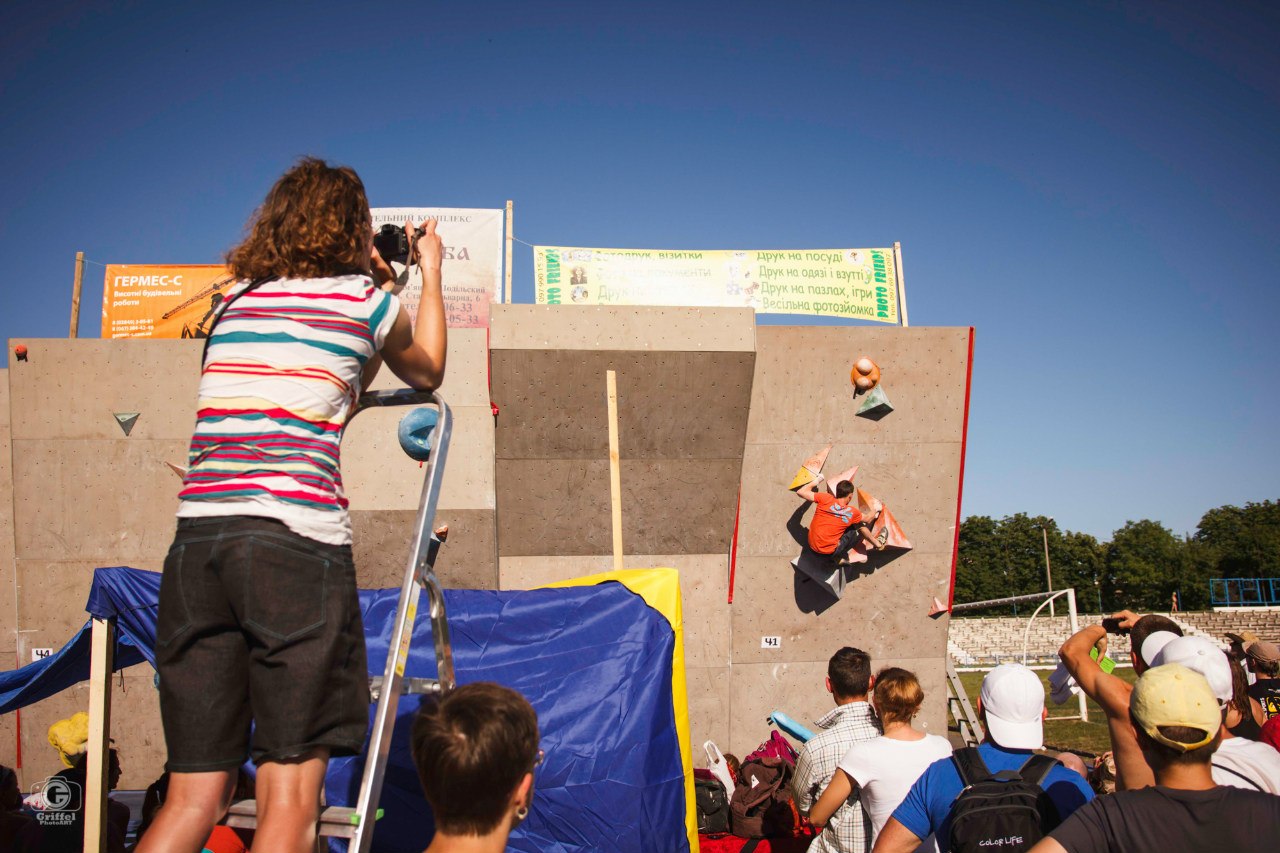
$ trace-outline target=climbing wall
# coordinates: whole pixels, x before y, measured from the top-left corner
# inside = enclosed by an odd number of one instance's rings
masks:
[[[629,568],[671,566],[680,570],[693,738],[727,735],[725,709],[707,705],[728,686],[720,674],[729,662],[728,562],[747,425],[754,360],[755,323],[750,311],[730,309],[604,308],[537,306],[495,306],[492,322],[492,396],[500,408],[496,438],[500,577],[503,588],[522,588],[612,569],[606,371],[616,370],[625,565]]]
[[[0,668],[8,669],[21,662],[17,630],[17,581],[14,560],[13,495],[8,369],[0,369]],[[0,763],[13,768],[16,763],[17,717],[13,714],[0,715]]]
[[[30,662],[30,648],[60,647],[87,621],[84,609],[93,568],[122,564],[159,572],[173,535],[180,479],[165,463],[184,465],[193,424],[201,345],[191,340],[27,340],[29,361],[11,364],[3,392],[10,397],[2,409],[12,440],[0,425],[0,611],[7,628],[2,645],[17,642],[23,662]],[[445,584],[454,587],[497,588],[493,527],[493,423],[485,387],[485,331],[467,329],[450,333],[449,379],[440,392],[453,406],[457,421],[440,502],[439,518],[451,526],[450,542],[437,563]],[[351,501],[359,582],[363,587],[398,586],[405,565],[424,472],[401,452],[394,431],[403,410],[388,409],[361,414],[344,440],[344,470]],[[131,723],[112,727],[124,766],[123,787],[144,787],[160,774],[164,752],[152,669],[138,665],[116,676],[113,717]],[[45,735],[50,724],[88,706],[88,685],[81,685],[21,711],[25,780],[38,781],[57,768]],[[13,714],[0,717],[0,763],[13,764],[16,757]],[[384,368],[378,387],[396,386],[397,380]],[[127,435],[119,419],[136,413]],[[13,534],[15,546],[7,552],[4,537]],[[5,511],[12,482],[12,512]]]
[[[828,657],[842,645],[855,645],[871,653],[875,666],[902,665],[918,673],[929,698],[921,720],[933,731],[945,732],[944,665],[947,618],[929,618],[933,598],[948,599],[959,487],[971,335],[968,329],[790,328],[741,326],[736,314],[690,309],[604,309],[508,306],[495,310],[492,335],[493,397],[501,408],[496,437],[500,578],[503,588],[520,588],[611,568],[605,371],[617,369],[625,566],[673,566],[681,570],[692,734],[695,745],[709,738],[741,756],[767,735],[766,715],[777,709],[810,723],[832,707],[822,684]],[[840,600],[791,568],[812,510],[786,488],[802,461],[832,443],[825,474],[860,465],[855,483],[887,503],[915,548],[876,558],[874,571],[853,573]],[[849,367],[860,354],[872,357],[882,368],[881,394],[891,404],[863,418],[855,415],[866,397],[854,399]],[[729,604],[729,560],[739,481],[743,485],[733,604]]]
[[[437,514],[437,524],[447,524],[451,532],[437,559],[436,571],[445,587],[496,590],[498,583],[494,519],[495,511],[494,466],[494,418],[489,404],[485,329],[454,329],[449,332],[446,380],[439,392],[453,412],[454,422]],[[362,412],[344,436],[343,457],[344,483],[349,496],[358,579],[364,588],[398,587],[402,580],[414,531],[424,475],[422,464],[405,456],[398,443],[396,429],[405,409],[387,408]],[[371,387],[375,390],[406,387],[385,366]]]
[[[93,568],[122,564],[159,571],[173,533],[179,479],[164,463],[184,464],[192,425],[200,345],[177,341],[27,340],[29,361],[10,365],[9,378],[19,638],[23,648],[60,647],[87,621],[84,607]],[[164,750],[151,668],[137,665],[114,677],[113,715],[132,722],[112,729],[122,756],[125,787],[144,786],[159,774]],[[88,706],[88,686],[83,684],[22,710],[22,747],[26,783],[37,781],[58,768],[46,738],[48,725]],[[138,414],[127,437],[115,415]]]
[[[928,697],[922,720],[932,732],[945,730],[943,672],[948,619],[928,617],[931,600],[948,598],[957,513],[972,335],[969,329],[756,326],[749,310],[714,309],[494,306],[491,330],[452,330],[445,396],[456,418],[438,517],[452,528],[437,567],[447,587],[525,588],[612,568],[606,370],[617,371],[625,566],[673,566],[681,572],[692,742],[709,739],[742,756],[767,735],[766,714],[779,709],[808,725],[832,707],[822,685],[827,659],[843,644],[870,651],[875,665],[900,664],[919,673]],[[61,646],[80,626],[92,568],[124,564],[158,571],[171,538],[179,479],[164,463],[184,464],[192,424],[200,345],[181,341],[29,340],[30,361],[10,362],[0,398],[0,653],[28,661],[31,648]],[[888,504],[914,547],[851,577],[840,600],[790,567],[811,512],[787,487],[801,463],[829,443],[826,475],[859,465],[856,484]],[[372,588],[399,583],[417,506],[423,470],[401,453],[395,438],[398,411],[365,412],[351,426],[343,449],[360,584]],[[115,678],[116,738],[124,756],[126,787],[142,787],[158,775],[164,752],[151,673],[142,666]],[[83,685],[23,711],[24,785],[54,770],[46,727],[88,704]],[[890,410],[878,419],[856,417],[849,367],[860,354],[876,360]],[[14,761],[14,715],[0,716],[0,763]],[[740,531],[731,604],[730,573],[735,519]],[[139,413],[127,436],[114,415]],[[377,388],[397,384],[385,369]]]
[[[731,667],[725,673],[733,746],[747,749],[769,711],[780,710],[807,724],[833,707],[822,686],[829,656],[843,644],[860,648],[872,655],[873,667],[900,665],[918,674],[928,698],[920,720],[933,733],[945,734],[944,659],[948,617],[929,618],[933,596],[948,601],[959,492],[971,340],[971,329],[846,327],[831,328],[760,327],[746,449],[732,624]],[[856,485],[882,500],[900,522],[914,549],[871,557],[874,571],[852,572],[840,600],[790,567],[814,511],[786,488],[804,459],[832,443],[823,473],[831,476],[857,464]],[[894,408],[878,420],[858,416],[850,378],[851,364],[865,354],[882,368],[881,388]]]

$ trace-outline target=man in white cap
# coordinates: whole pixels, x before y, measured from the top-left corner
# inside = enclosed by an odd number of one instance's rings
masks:
[[[1229,851],[1233,853],[1261,853],[1273,851],[1280,833],[1280,797],[1249,790],[1215,785],[1209,764],[1220,742],[1222,714],[1216,697],[1203,676],[1177,663],[1150,668],[1138,680],[1131,694],[1131,716],[1145,760],[1154,771],[1156,786],[1120,792],[1096,799],[1076,812],[1031,849],[1031,853],[1100,853],[1105,850],[1129,853],[1169,853],[1173,851]]]
[[[1212,776],[1217,784],[1263,791],[1272,794],[1280,794],[1280,752],[1262,742],[1234,736],[1226,726],[1224,717],[1221,744],[1212,759]],[[1210,641],[1199,636],[1184,636],[1167,643],[1156,656],[1153,665],[1158,666],[1173,663],[1179,664],[1203,676],[1220,705],[1224,705],[1233,695],[1232,675],[1226,654]]]
[[[1132,685],[1114,674],[1104,672],[1090,654],[1095,647],[1099,649],[1099,660],[1106,650],[1107,630],[1101,625],[1091,625],[1083,628],[1069,638],[1059,650],[1059,657],[1082,691],[1100,705],[1106,715],[1116,769],[1117,791],[1154,785],[1154,776],[1141,754],[1128,713],[1129,701]],[[1113,615],[1116,632],[1129,635],[1134,672],[1139,676],[1149,667],[1155,655],[1164,644],[1183,634],[1181,628],[1169,618],[1155,614],[1140,616],[1125,609]]]
[[[1043,745],[1044,689],[1039,677],[1024,665],[1008,663],[996,667],[986,675],[980,693],[978,713],[987,736],[977,750],[988,771],[993,775],[1007,770],[1018,771]],[[916,782],[877,837],[873,853],[908,853],[915,850],[924,838],[935,834],[939,853],[947,853],[951,849],[950,820],[953,805],[964,787],[958,767],[953,757],[932,763]],[[1094,792],[1080,775],[1055,762],[1040,784],[1062,820],[1094,797]]]

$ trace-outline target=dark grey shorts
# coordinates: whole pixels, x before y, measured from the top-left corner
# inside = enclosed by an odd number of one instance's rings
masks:
[[[200,772],[235,767],[251,756],[255,763],[293,758],[318,747],[328,747],[333,755],[354,754],[361,750],[368,726],[369,700],[366,653],[350,546],[327,545],[295,534],[278,520],[237,516],[221,518],[181,519],[164,567],[158,615],[156,653],[162,718],[168,752],[167,769],[174,772]]]

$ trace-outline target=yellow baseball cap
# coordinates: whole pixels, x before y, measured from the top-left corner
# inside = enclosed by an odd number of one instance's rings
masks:
[[[1147,735],[1157,742],[1181,752],[1187,752],[1207,745],[1216,737],[1222,724],[1222,714],[1219,703],[1207,680],[1203,675],[1177,663],[1170,663],[1148,669],[1136,682],[1130,701],[1130,711],[1135,721]],[[1185,743],[1168,738],[1158,730],[1162,726],[1176,726],[1193,728],[1206,732],[1205,737],[1197,742]]]

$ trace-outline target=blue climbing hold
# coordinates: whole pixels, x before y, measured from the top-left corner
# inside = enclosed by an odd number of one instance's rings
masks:
[[[416,408],[407,413],[401,420],[398,427],[398,437],[400,445],[406,454],[411,458],[418,461],[425,461],[429,458],[431,450],[431,435],[438,421],[438,410],[431,408]]]

